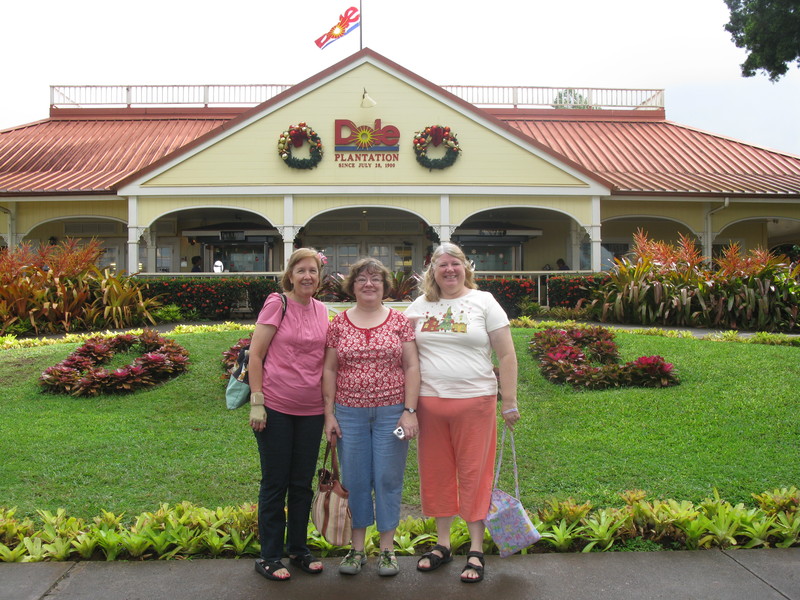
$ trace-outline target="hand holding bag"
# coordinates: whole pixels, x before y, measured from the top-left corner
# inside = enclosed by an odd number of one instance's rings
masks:
[[[341,546],[349,544],[351,540],[352,528],[352,522],[348,499],[350,494],[342,485],[339,478],[339,471],[336,450],[336,437],[333,442],[327,444],[322,468],[318,472],[318,489],[312,503],[312,522],[319,533],[331,544]],[[326,468],[329,452],[331,456],[331,471]]]
[[[484,522],[498,548],[500,557],[504,558],[524,549],[537,542],[542,537],[532,523],[520,500],[518,473],[513,430],[510,434],[514,471],[516,498],[497,488],[502,460],[507,428],[503,427],[502,439],[496,469],[493,489],[489,511]]]

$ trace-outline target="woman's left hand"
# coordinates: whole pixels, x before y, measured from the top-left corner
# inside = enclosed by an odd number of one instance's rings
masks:
[[[405,433],[405,439],[408,440],[416,438],[419,432],[419,427],[416,414],[413,414],[406,411],[405,410],[398,422],[398,426],[402,427]]]
[[[519,420],[521,416],[519,409],[516,405],[510,406],[503,405],[501,410],[501,414],[504,420],[507,427],[511,430],[513,430],[515,425]]]

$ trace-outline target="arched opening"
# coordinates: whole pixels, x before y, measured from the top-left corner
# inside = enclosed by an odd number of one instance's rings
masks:
[[[437,240],[435,234],[425,221],[415,214],[399,209],[370,206],[359,206],[333,210],[314,217],[301,229],[295,241],[295,246],[311,246],[323,251],[328,258],[327,272],[346,274],[351,264],[363,256],[371,256],[380,260],[391,272],[420,272],[424,267],[426,257]]]

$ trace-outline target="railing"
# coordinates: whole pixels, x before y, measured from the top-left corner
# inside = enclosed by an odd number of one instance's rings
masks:
[[[288,89],[291,85],[271,84],[255,84],[251,85],[169,85],[147,86],[50,86],[50,106],[65,108],[89,107],[148,106],[254,106]]]
[[[246,85],[164,85],[142,86],[50,86],[50,106],[62,108],[99,107],[167,106],[254,106],[271,98],[291,87],[287,84],[250,84]],[[510,86],[475,86],[447,85],[442,87],[460,98],[480,107],[540,108],[628,109],[647,110],[663,109],[665,105],[664,89],[567,88]]]

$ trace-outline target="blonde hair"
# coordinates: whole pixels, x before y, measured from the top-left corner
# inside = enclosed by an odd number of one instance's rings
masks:
[[[352,297],[355,297],[354,290],[355,280],[361,273],[378,274],[381,276],[383,284],[383,298],[388,297],[392,287],[390,279],[390,273],[387,267],[378,259],[367,257],[359,260],[351,265],[349,273],[342,283],[342,287],[345,292]]]
[[[322,261],[317,250],[310,248],[299,248],[293,252],[290,256],[285,269],[281,277],[280,282],[281,286],[285,292],[289,292],[293,290],[293,285],[291,281],[291,275],[294,268],[300,260],[313,257],[318,267],[319,275],[317,287],[318,290],[322,282],[322,274],[323,266]]]
[[[439,300],[441,291],[434,277],[434,272],[437,260],[446,254],[455,258],[462,262],[465,270],[465,279],[464,286],[470,289],[478,289],[474,279],[474,268],[460,247],[450,242],[444,242],[434,250],[428,267],[425,271],[420,286],[420,290],[427,300],[431,302],[435,302]]]

